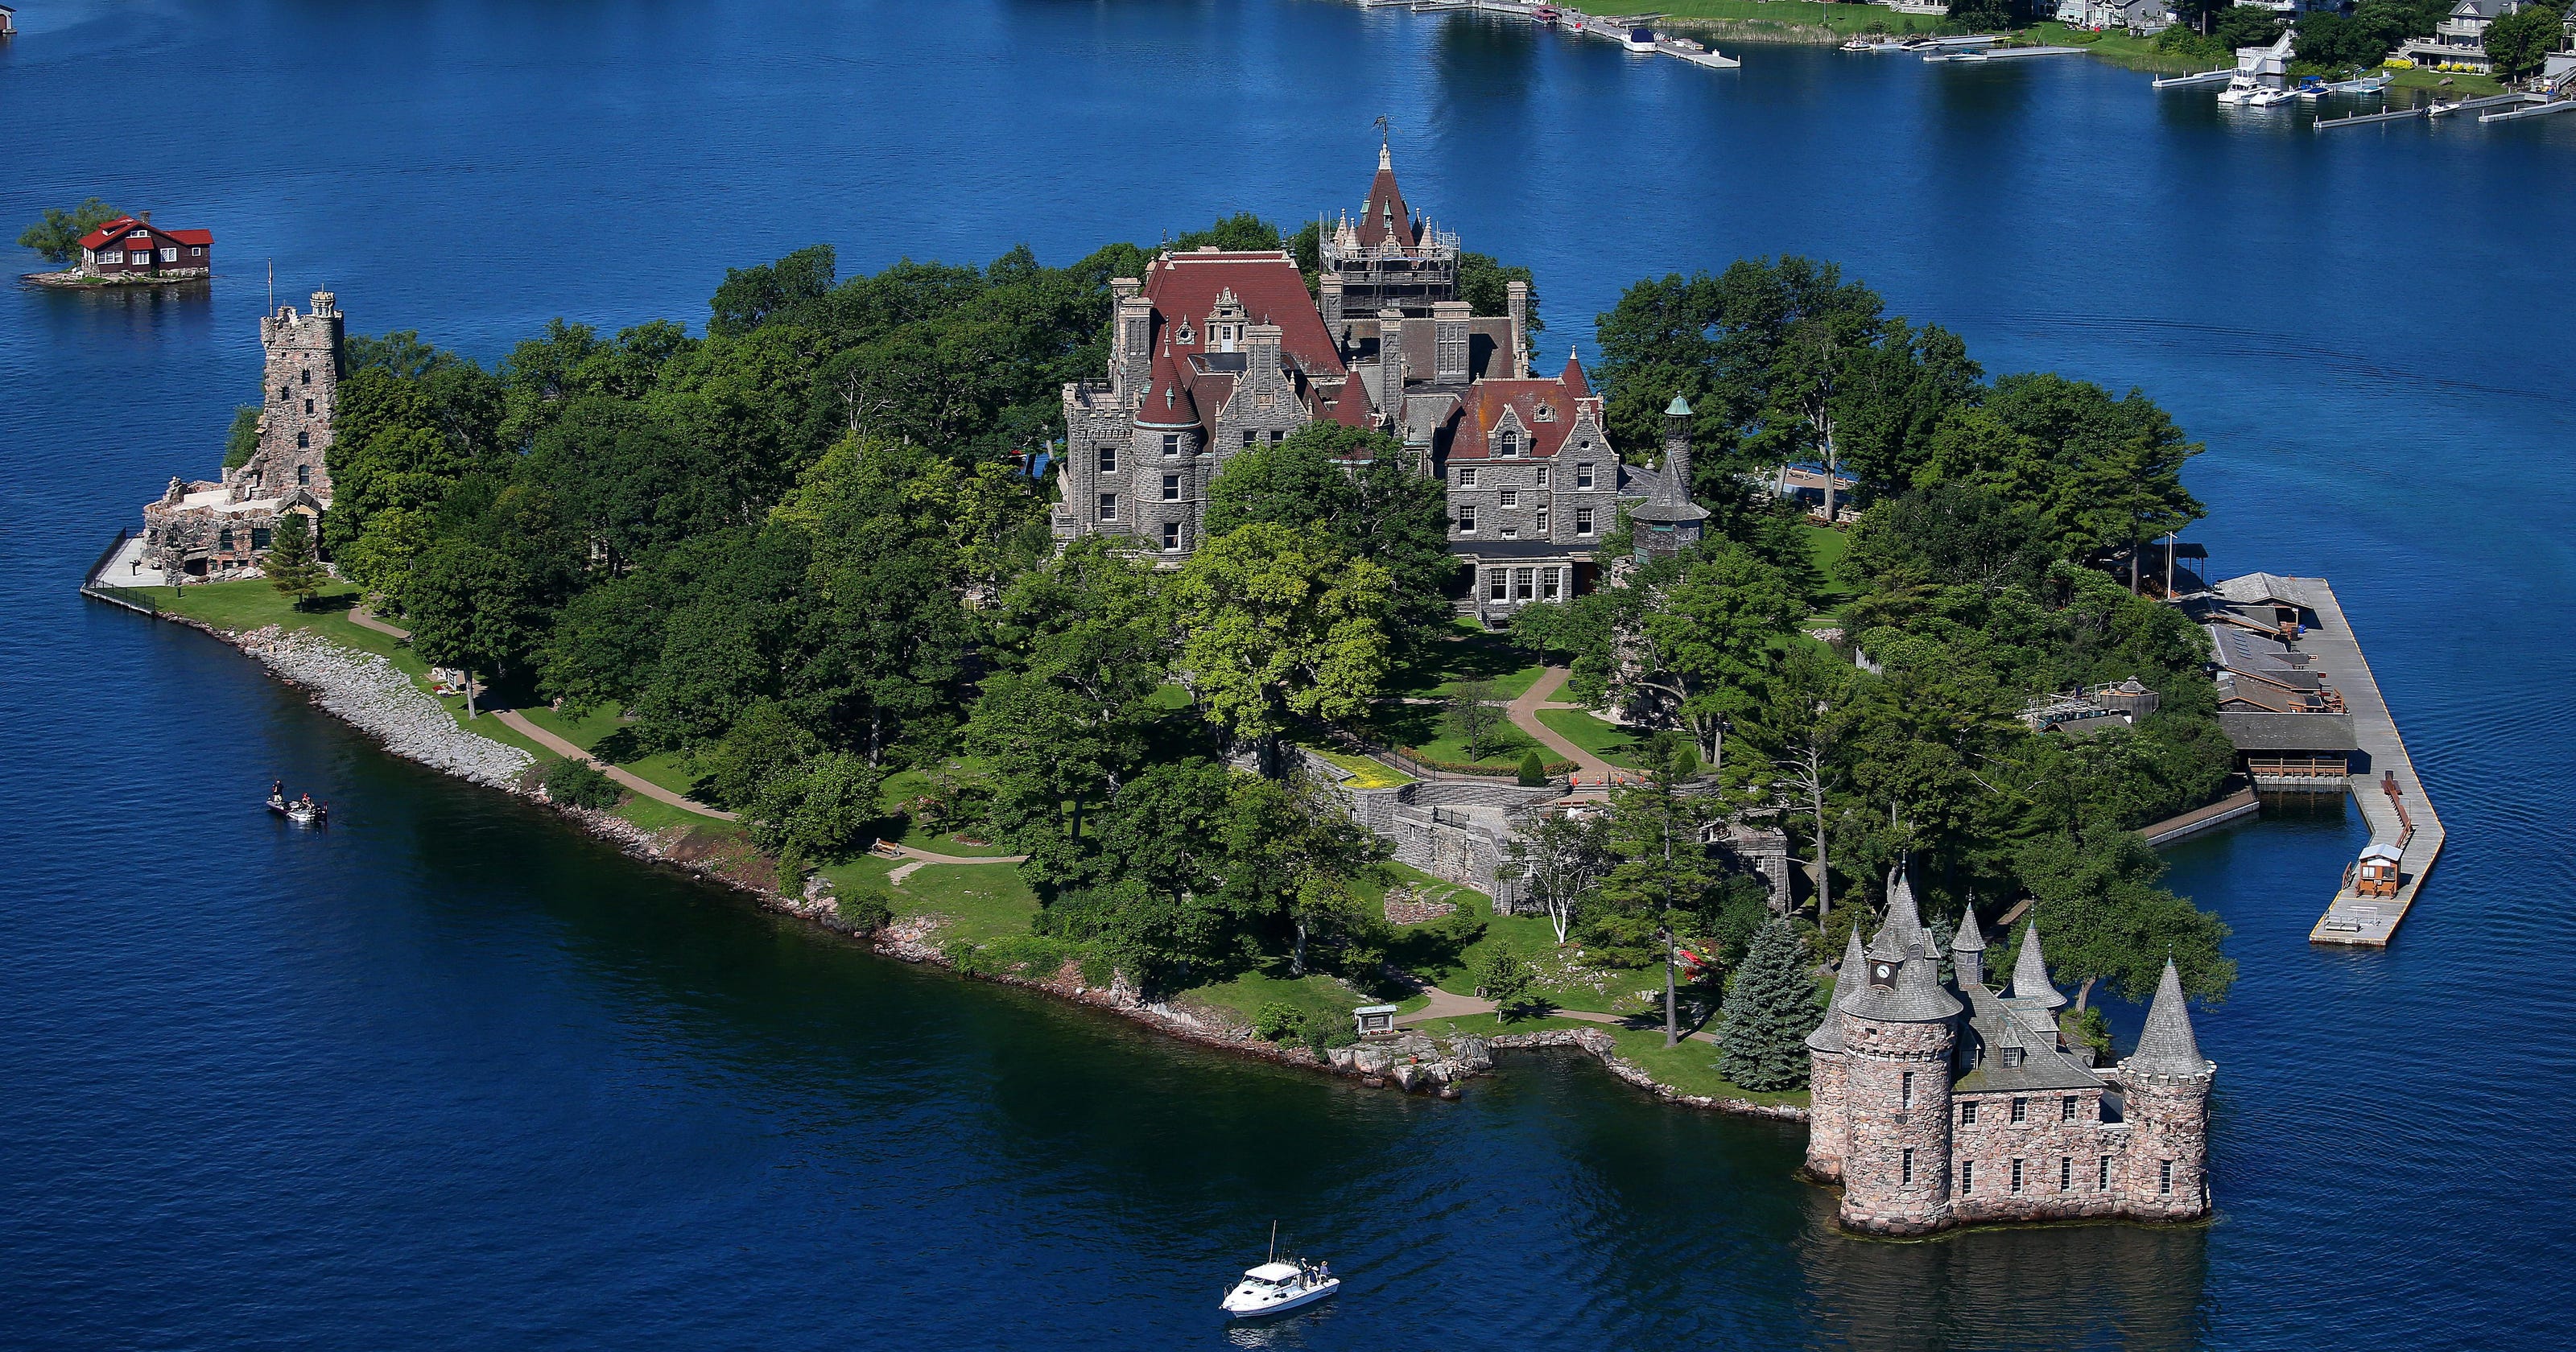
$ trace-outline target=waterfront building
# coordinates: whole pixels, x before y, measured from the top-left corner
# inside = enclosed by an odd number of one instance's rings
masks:
[[[81,275],[104,278],[147,276],[173,279],[208,276],[211,270],[212,231],[200,229],[172,230],[153,226],[148,211],[136,216],[122,216],[102,224],[79,240],[81,254],[77,269]]]
[[[260,321],[264,357],[264,391],[256,447],[248,460],[212,481],[171,480],[162,498],[144,507],[144,567],[161,571],[171,582],[209,579],[252,568],[271,546],[274,532],[285,515],[303,515],[318,537],[319,517],[330,505],[332,488],[328,465],[338,384],[344,372],[344,319],[330,291],[315,291],[307,314],[285,305]]]
[[[2026,927],[2009,988],[1988,985],[1982,964],[1987,945],[1971,911],[1947,946],[1954,977],[1939,976],[1943,954],[1920,918],[1910,884],[1901,871],[1891,877],[1886,922],[1866,948],[1853,932],[1824,1021],[1810,1037],[1812,1109],[1806,1172],[1842,1187],[1839,1220],[1850,1229],[1879,1234],[1916,1235],[1964,1224],[2094,1218],[2186,1220],[2208,1215],[2207,1098],[2217,1067],[2200,1055],[2176,971],[2168,960],[2135,1052],[2112,1067],[2096,1066],[2091,1048],[2069,1045],[2057,1022],[2066,998],[2050,984],[2036,924]]]
[[[2448,14],[2436,26],[2433,35],[2408,39],[2394,55],[2422,67],[2489,73],[2494,66],[2483,45],[2484,31],[2497,19],[2520,11],[2523,0],[2455,0]]]
[[[1343,215],[1322,238],[1314,294],[1286,251],[1165,251],[1139,277],[1112,280],[1114,311],[1107,379],[1071,382],[1063,391],[1068,446],[1052,525],[1058,539],[1108,535],[1175,565],[1201,543],[1206,489],[1228,458],[1250,447],[1274,445],[1311,421],[1386,432],[1402,441],[1410,471],[1443,480],[1450,508],[1449,547],[1461,563],[1455,599],[1460,612],[1496,618],[1531,602],[1565,599],[1598,585],[1597,544],[1617,530],[1619,511],[1669,493],[1688,514],[1687,480],[1671,490],[1657,471],[1625,465],[1603,427],[1603,406],[1574,355],[1552,378],[1532,375],[1525,284],[1509,284],[1505,315],[1476,315],[1457,291],[1458,238],[1413,214],[1385,149],[1358,219]],[[1676,424],[1687,462],[1687,420]]]

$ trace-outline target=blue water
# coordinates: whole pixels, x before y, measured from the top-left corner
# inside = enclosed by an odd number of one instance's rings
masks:
[[[7,699],[0,925],[0,1347],[1220,1347],[1214,1295],[1278,1220],[1354,1279],[1337,1306],[1250,1340],[1313,1347],[2531,1345],[2569,1332],[2562,1104],[2576,1088],[2563,914],[2576,838],[2556,800],[2570,756],[2570,444],[2576,444],[2576,119],[2311,133],[2079,59],[1966,68],[1766,46],[1723,74],[1483,22],[1297,0],[768,4],[65,0],[26,7],[0,61],[0,222],[93,194],[217,233],[221,279],[199,296],[0,295],[0,691]],[[328,283],[361,331],[407,328],[488,361],[556,314],[602,326],[702,315],[722,270],[828,240],[851,270],[910,257],[981,261],[1025,240],[1052,261],[1249,208],[1281,219],[1358,203],[1383,112],[1409,196],[1481,249],[1538,268],[1552,352],[1638,276],[1788,250],[1839,260],[1907,315],[1957,327],[1992,371],[2047,367],[2154,394],[2211,447],[2192,469],[2216,566],[2332,576],[2451,832],[2450,854],[2389,952],[2325,952],[2304,939],[2362,830],[2348,810],[2276,818],[2172,851],[2176,882],[2230,919],[2242,981],[2199,1025],[2218,1063],[2214,1226],[2038,1228],[1887,1245],[1837,1235],[1828,1195],[1793,1182],[1796,1130],[1659,1109],[1578,1061],[1519,1058],[1457,1106],[1400,1098],[1167,1045],[1118,1022],[866,957],[569,832],[542,814],[389,759],[211,640],[76,599],[75,576],[171,473],[209,473],[232,405],[252,397],[268,260],[283,300]],[[244,798],[276,773],[321,786],[341,818],[327,838],[278,833]]]

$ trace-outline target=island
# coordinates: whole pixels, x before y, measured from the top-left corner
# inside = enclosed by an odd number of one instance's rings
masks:
[[[1637,282],[1598,323],[1599,360],[1542,364],[1540,279],[1484,254],[1407,202],[1385,146],[1365,196],[1290,233],[1245,214],[1150,249],[1119,243],[1057,268],[1018,248],[982,267],[907,262],[844,280],[827,245],[726,274],[700,335],[663,320],[608,335],[559,319],[489,369],[405,332],[353,336],[331,292],[263,317],[264,383],[216,480],[176,477],[89,577],[92,596],[225,634],[401,753],[542,799],[593,828],[900,956],[1051,991],[1208,1042],[1399,1088],[1452,1096],[1510,1047],[1577,1045],[1667,1099],[1809,1122],[1808,1176],[1841,1190],[1847,1227],[1901,1235],[1998,1220],[2206,1217],[2208,1063],[2187,1006],[2226,995],[2225,924],[2167,889],[2143,829],[2225,798],[2241,765],[2221,722],[2212,647],[2167,540],[2203,513],[2181,478],[2198,446],[2151,399],[2045,373],[1987,374],[1955,333],[1902,318],[1832,265],[1791,255]],[[2097,994],[2150,1006],[2136,1046],[2117,1046]]]

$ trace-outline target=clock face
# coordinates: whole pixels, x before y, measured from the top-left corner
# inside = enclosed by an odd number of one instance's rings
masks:
[[[1871,965],[1870,980],[1873,985],[1884,987],[1894,987],[1899,966],[1895,962],[1884,960],[1874,960]]]

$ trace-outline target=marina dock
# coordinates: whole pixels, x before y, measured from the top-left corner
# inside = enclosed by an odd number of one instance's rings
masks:
[[[2317,668],[2339,692],[2352,717],[2355,741],[2367,761],[2350,778],[2351,793],[2370,826],[2373,843],[2394,846],[2400,853],[2398,885],[2393,896],[2370,896],[2357,889],[2351,872],[2310,935],[2312,943],[2384,947],[2416,899],[2444,844],[2444,829],[2422,785],[2352,629],[2329,583],[2314,578],[2297,580],[2308,589],[2320,626],[2301,637],[2299,646],[2314,657]]]
[[[2151,88],[2161,90],[2165,89],[2191,87],[2209,84],[2224,84],[2234,77],[2234,68],[2228,67],[2186,75],[2163,77],[2152,80]]]

